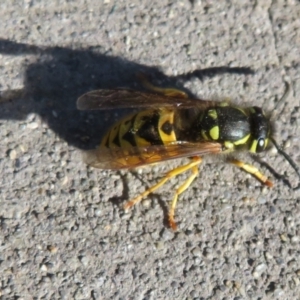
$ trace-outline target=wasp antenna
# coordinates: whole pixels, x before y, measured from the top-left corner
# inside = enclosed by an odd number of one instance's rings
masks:
[[[291,166],[295,171],[299,177],[300,179],[300,170],[299,168],[289,155],[282,150],[277,143],[272,137],[271,140],[273,144],[279,153],[288,161]],[[296,190],[300,188],[300,184],[294,189]]]
[[[279,101],[277,102],[275,106],[272,114],[270,119],[273,119],[276,115],[277,110],[280,105],[282,105],[282,103],[284,103],[287,98],[289,94],[291,89],[290,90],[290,85],[286,80],[285,83],[285,91],[283,95]]]

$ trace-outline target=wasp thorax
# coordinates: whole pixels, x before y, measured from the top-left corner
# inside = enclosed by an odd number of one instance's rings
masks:
[[[197,136],[197,141],[202,139],[222,143],[227,152],[241,149],[247,150],[253,153],[258,153],[264,151],[268,144],[270,132],[271,132],[268,120],[263,113],[262,109],[257,107],[243,108],[223,105],[223,106],[212,107],[206,110],[201,114],[200,114],[195,127],[195,133]]]
[[[220,106],[208,109],[201,115],[197,127],[200,132],[202,139],[218,142],[223,144],[225,148],[229,151],[233,151],[236,149],[244,148],[248,149],[248,145],[251,138],[251,128],[249,120],[249,111],[239,108],[230,106],[226,106]]]

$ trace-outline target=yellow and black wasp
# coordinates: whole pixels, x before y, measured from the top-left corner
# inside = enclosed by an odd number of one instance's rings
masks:
[[[299,169],[289,156],[279,148],[272,136],[272,126],[269,118],[265,116],[261,108],[256,106],[243,108],[231,105],[226,102],[218,102],[195,99],[190,99],[185,92],[171,88],[160,88],[154,86],[144,78],[143,83],[151,92],[143,92],[126,89],[108,89],[92,91],[85,94],[78,99],[77,106],[79,110],[102,110],[126,108],[139,109],[140,111],[132,114],[119,121],[107,132],[98,148],[87,153],[86,162],[95,168],[120,170],[121,169],[129,169],[177,158],[188,157],[191,161],[168,172],[158,183],[147,189],[141,194],[126,203],[123,208],[128,209],[145,197],[163,185],[170,179],[190,169],[192,173],[187,179],[176,191],[169,210],[169,225],[173,230],[177,228],[174,216],[178,196],[188,188],[198,174],[198,166],[202,161],[202,156],[209,154],[217,155],[223,153],[230,153],[243,150],[252,153],[259,153],[266,150],[271,141],[277,149],[288,161],[300,176]],[[272,187],[273,183],[256,168],[237,159],[230,159],[229,161],[255,177],[268,187]]]

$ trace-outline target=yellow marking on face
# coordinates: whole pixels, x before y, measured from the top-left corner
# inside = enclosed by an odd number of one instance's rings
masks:
[[[248,134],[248,135],[241,139],[234,142],[234,145],[239,145],[246,144],[246,143],[250,137],[250,134]]]
[[[214,140],[218,140],[219,138],[219,126],[215,126],[211,129],[210,129],[209,133],[212,139]]]
[[[258,142],[257,140],[253,140],[253,142],[252,143],[249,151],[252,153],[256,153],[257,146]]]
[[[216,120],[218,117],[217,113],[215,109],[212,109],[208,111],[208,115],[214,120]]]

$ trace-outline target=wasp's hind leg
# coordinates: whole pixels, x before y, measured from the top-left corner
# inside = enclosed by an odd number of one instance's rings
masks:
[[[198,174],[199,172],[198,167],[197,165],[192,168],[192,173],[184,183],[175,191],[175,195],[171,203],[171,206],[169,210],[169,225],[174,231],[178,228],[177,227],[176,223],[174,219],[175,210],[178,198],[178,196],[186,190],[192,183]],[[201,160],[200,160],[198,164],[202,163],[201,162]]]
[[[229,162],[238,167],[242,169],[255,177],[264,184],[269,187],[273,187],[273,183],[255,167],[249,164],[247,164],[242,161],[234,159],[230,159]]]
[[[147,89],[164,95],[169,97],[180,98],[188,98],[188,96],[185,92],[178,89],[172,88],[161,88],[153,85],[148,79],[145,74],[141,73],[138,73],[137,75],[138,79],[142,82],[143,86]]]
[[[187,189],[198,174],[198,170],[197,166],[203,161],[200,157],[194,157],[191,162],[185,165],[176,168],[168,172],[159,182],[148,189],[135,198],[125,203],[124,207],[125,211],[137,203],[143,198],[147,196],[162,186],[171,178],[181,174],[188,170],[192,169],[193,174],[176,190],[175,195],[172,201],[171,206],[169,213],[169,226],[175,231],[177,227],[174,218],[175,209],[177,201],[179,195]]]

